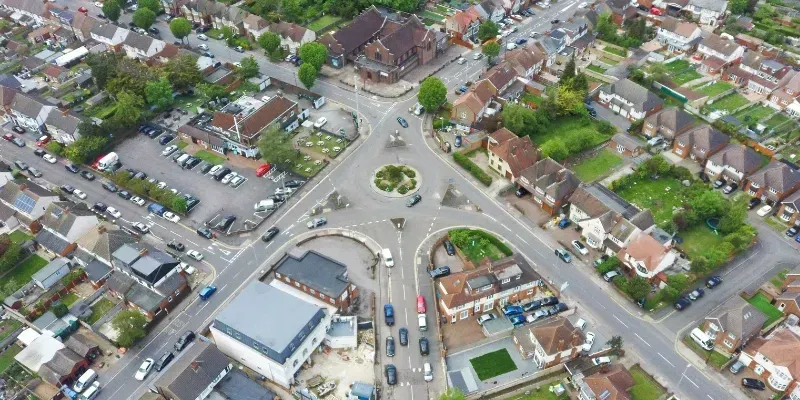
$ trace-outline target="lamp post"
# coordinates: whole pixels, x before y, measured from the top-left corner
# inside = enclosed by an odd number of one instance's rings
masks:
[[[687,365],[682,374],[676,387],[679,388],[682,381],[685,376],[685,375],[688,370],[692,365],[693,364],[687,364]]]

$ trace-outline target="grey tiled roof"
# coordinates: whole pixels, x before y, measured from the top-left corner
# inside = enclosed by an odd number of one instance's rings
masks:
[[[709,152],[713,151],[723,145],[730,141],[730,137],[705,124],[694,128],[680,135],[676,138],[679,142],[684,144],[691,150],[693,146],[706,150],[705,154],[695,154],[704,158],[708,157]]]
[[[786,193],[796,187],[800,181],[800,171],[795,170],[785,163],[778,161],[772,161],[766,166],[757,171],[750,176],[749,180],[764,188],[769,187],[774,189],[780,193]],[[768,190],[764,193],[769,196],[772,195]]]
[[[118,29],[122,29],[113,24],[100,24],[94,26],[91,31],[91,33],[100,37],[108,39],[112,39]],[[132,33],[134,32],[129,32]]]
[[[347,289],[350,283],[347,274],[347,267],[341,263],[314,251],[310,250],[298,257],[288,253],[275,267],[275,272],[288,277],[332,298],[337,298],[343,294]]]
[[[629,134],[621,132],[614,135],[611,140],[617,144],[622,146],[626,149],[630,151],[634,151],[637,149],[641,149],[646,145],[637,139]]]
[[[198,340],[187,349],[154,383],[154,387],[167,389],[177,399],[196,399],[231,362],[226,355],[216,347],[213,343],[202,340]]]
[[[147,51],[150,47],[154,39],[149,36],[139,34],[134,32],[130,32],[126,37],[123,44],[143,51]]]
[[[52,359],[42,365],[39,369],[38,373],[44,381],[57,386],[60,386],[62,378],[70,375],[77,364],[85,360],[73,351],[67,348],[63,348],[56,351]]]
[[[767,316],[739,296],[733,296],[717,310],[705,319],[715,322],[723,331],[734,334],[740,339],[746,340],[759,332],[762,326],[767,320]]]
[[[633,108],[638,111],[642,112],[653,108],[663,103],[663,100],[655,94],[638,84],[628,79],[622,79],[608,86],[604,91],[608,93],[613,93],[633,103]]]
[[[13,101],[11,105],[11,108],[19,113],[29,117],[34,118],[38,116],[42,110],[46,105],[36,99],[25,94],[20,93],[15,96]]]
[[[65,114],[61,112],[55,111],[49,113],[47,118],[45,122],[48,125],[54,126],[70,134],[74,134],[77,130],[78,126],[81,121],[78,117],[70,114]]]
[[[89,279],[96,282],[108,276],[111,271],[111,267],[101,261],[95,259],[87,263],[84,269]]]
[[[262,400],[272,400],[280,398],[275,393],[254,381],[241,371],[237,370],[232,370],[222,381],[215,390],[223,395],[224,398],[231,399]]]
[[[85,358],[94,350],[98,349],[100,347],[90,339],[81,333],[75,333],[71,334],[69,338],[64,342],[65,346],[80,356]]]
[[[729,166],[743,173],[752,173],[761,165],[762,157],[752,149],[743,145],[733,144],[729,144],[724,148],[709,159],[715,164],[723,166]]]
[[[162,296],[146,287],[142,285],[134,283],[130,289],[125,295],[126,299],[140,308],[148,312],[153,312],[158,308],[160,303],[167,296]]]
[[[56,254],[61,255],[64,250],[66,250],[70,243],[53,233],[43,228],[35,237],[35,241],[40,245]]]
[[[741,46],[733,40],[728,40],[718,35],[714,34],[710,34],[710,35],[701,41],[701,44],[718,52],[726,56],[730,56],[734,51]]]

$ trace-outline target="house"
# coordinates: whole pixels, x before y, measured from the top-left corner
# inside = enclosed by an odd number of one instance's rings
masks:
[[[133,34],[135,33],[113,24],[110,23],[106,24],[100,24],[93,27],[90,33],[90,37],[100,43],[106,45],[107,49],[110,51],[118,52],[122,50],[122,46],[129,34]]]
[[[347,312],[359,294],[357,287],[350,282],[346,265],[332,259],[310,249],[298,257],[288,252],[275,266],[275,279],[282,281],[294,289],[334,305],[339,312]]]
[[[701,24],[716,26],[724,20],[728,6],[728,0],[690,0],[684,10],[691,12],[694,18],[699,20]]]
[[[318,41],[328,48],[328,64],[336,68],[342,68],[348,60],[353,61],[361,54],[366,45],[372,42],[380,33],[387,19],[378,11],[376,7],[372,6],[362,11],[352,22],[336,31],[327,34],[321,37]]]
[[[506,62],[516,73],[517,77],[531,78],[535,75],[539,74],[543,67],[545,56],[536,46],[530,46],[528,47],[524,47],[505,52],[503,57]]]
[[[643,119],[651,114],[661,110],[664,101],[654,93],[628,79],[622,79],[611,84],[601,87],[599,94],[599,101],[602,105],[631,120]]]
[[[490,135],[487,142],[487,148],[489,159],[489,167],[496,171],[502,176],[514,181],[521,171],[531,166],[541,158],[541,152],[532,142],[527,136],[521,138],[505,128],[501,128]]]
[[[218,347],[222,352],[261,375],[287,389],[295,383],[295,374],[306,362],[323,341],[331,319],[326,310],[259,281],[248,283],[218,314],[211,325],[211,332]]]
[[[465,10],[459,10],[455,13],[446,17],[445,23],[445,27],[448,33],[452,36],[465,41],[477,42],[478,40],[477,35],[481,21],[479,12],[475,10],[475,6],[472,6]]]
[[[62,83],[69,78],[69,71],[65,68],[52,64],[50,64],[44,68],[43,73],[47,78],[51,82],[58,84]]]
[[[781,201],[777,216],[790,224],[795,225],[800,214],[797,210],[800,210],[800,191],[795,191],[795,193],[787,197]]]
[[[683,133],[693,126],[694,121],[694,117],[681,109],[677,107],[668,107],[645,118],[642,128],[642,134],[648,138],[653,138],[658,136],[662,137],[671,144],[675,137]]]
[[[768,105],[779,110],[786,109],[790,115],[795,116],[800,115],[800,103],[797,102],[797,97],[800,96],[800,74],[795,73],[784,85],[777,90],[773,91],[769,97],[769,101]]]
[[[758,51],[764,44],[764,40],[742,33],[738,33],[734,38],[737,43],[741,45],[750,50]],[[753,25],[752,24],[752,20],[750,17],[750,25],[752,29]],[[741,18],[747,18],[749,17],[739,17]],[[737,23],[740,27],[742,25]]]
[[[14,209],[4,203],[0,203],[0,234],[7,234],[11,232],[17,228],[20,224],[18,220],[15,215],[16,213]]]
[[[122,48],[125,52],[128,58],[143,60],[147,60],[153,57],[158,53],[163,50],[166,44],[165,42],[147,35],[142,35],[134,32],[130,32],[122,43]]]
[[[546,56],[545,67],[550,68],[555,64],[557,56],[566,48],[566,35],[562,34],[557,34],[553,35],[549,35],[534,43],[534,46],[538,47],[540,52]],[[553,31],[554,33],[558,31]]]
[[[496,307],[501,307],[507,304],[525,302],[533,297],[542,283],[542,278],[527,261],[523,256],[517,254],[495,261],[486,261],[475,269],[461,271],[439,279],[435,283],[439,309],[442,316],[452,323],[465,320],[474,315],[478,315],[490,311]]]
[[[85,234],[99,224],[99,220],[94,212],[88,209],[85,203],[79,203],[74,206],[66,202],[57,202],[49,205],[43,216],[31,225],[31,230],[36,233],[35,240],[41,247],[53,254],[64,257],[69,255],[77,249],[76,241]]]
[[[38,43],[42,43],[48,40],[52,42],[56,42],[54,34],[60,27],[56,25],[44,25],[34,30],[26,35],[27,38],[31,45],[35,45]]]
[[[715,349],[727,355],[731,355],[738,351],[752,338],[758,336],[764,324],[767,320],[767,316],[745,300],[739,296],[733,296],[704,319],[700,329],[714,341]]]
[[[713,180],[723,177],[729,183],[734,182],[738,185],[743,184],[744,179],[748,177],[759,169],[763,160],[761,155],[745,145],[735,144],[728,144],[727,146],[710,157],[707,162],[705,168],[705,174]]]
[[[800,375],[800,337],[797,326],[783,326],[775,330],[766,337],[753,339],[743,350],[739,356],[739,360],[767,382],[769,388],[775,391],[788,393],[790,398],[800,397],[800,387],[797,380]]]
[[[640,210],[600,184],[582,185],[575,190],[569,198],[570,205],[568,218],[577,224],[589,247],[603,251],[610,256],[614,256],[623,248],[627,247],[631,240],[642,233],[650,233],[655,225],[652,213],[648,209]]]
[[[625,0],[603,0],[604,6],[611,10],[611,21],[618,26],[621,27],[628,21],[638,17],[638,11],[631,1]]]
[[[65,257],[61,257],[50,262],[45,266],[43,267],[32,276],[32,280],[35,285],[44,290],[48,290],[57,283],[69,273],[72,266],[69,259]]]
[[[636,383],[632,376],[624,365],[620,364],[614,364],[609,367],[594,373],[583,379],[584,384],[581,388],[578,399],[581,400],[628,400],[632,399],[630,391]]]
[[[743,77],[747,78],[747,88],[756,93],[761,94],[770,94],[777,89],[784,86],[796,73],[791,66],[785,65],[776,59],[766,58],[754,51],[750,51],[745,54],[739,67],[744,72]]]
[[[140,312],[148,321],[153,322],[170,313],[190,291],[189,283],[182,271],[174,269],[167,275],[152,286],[145,285],[141,280],[116,268],[106,279],[105,286],[109,293],[124,301],[127,306]]]
[[[112,254],[124,245],[136,243],[137,239],[133,236],[122,230],[117,225],[107,222],[102,222],[94,227],[76,241],[78,248],[76,252],[76,257],[79,262],[85,266],[97,259],[104,264],[110,266],[112,263]]]
[[[183,137],[203,147],[225,154],[229,151],[235,154],[253,158],[259,154],[258,143],[261,133],[272,127],[277,127],[288,132],[296,129],[299,125],[298,119],[309,114],[304,109],[302,115],[297,103],[281,95],[271,97],[267,102],[248,96],[243,96],[237,100],[228,104],[219,111],[214,112],[211,120],[201,120],[183,126],[177,130]]]
[[[38,25],[44,24],[49,17],[51,9],[58,9],[59,7],[52,3],[32,0],[4,0],[2,5],[6,8],[13,11],[11,19],[17,22],[23,23],[26,25],[40,24]],[[25,23],[25,19],[29,23]]]
[[[680,54],[690,52],[698,44],[701,39],[701,29],[695,24],[691,22],[686,22],[670,16],[665,16],[657,30],[656,40],[663,45],[667,46],[668,50],[676,54]]]
[[[472,86],[469,90],[454,101],[451,111],[451,119],[458,124],[466,126],[471,126],[480,121],[486,113],[493,97],[497,96],[498,92],[496,87],[489,80],[483,79]]]
[[[74,331],[64,343],[66,347],[74,352],[81,357],[86,359],[93,358],[101,353],[98,345],[83,333],[75,332]]]
[[[796,316],[800,316],[800,281],[798,281],[799,275],[796,269],[791,272],[787,273],[785,278],[782,283],[780,288],[780,294],[775,299],[775,306],[786,315],[791,314]]]
[[[85,13],[70,10],[54,9],[50,9],[51,14],[50,19],[58,23],[64,28],[71,32],[77,39],[78,41],[83,42],[91,38],[91,32],[94,27],[101,24],[101,22]]]
[[[506,11],[502,4],[498,4],[491,0],[485,0],[474,6],[481,16],[483,20],[490,20],[495,23],[499,22],[506,17]]]
[[[709,36],[702,40],[698,47],[698,51],[695,56],[702,56],[702,60],[700,68],[701,71],[708,74],[716,74],[733,65],[738,63],[741,59],[744,53],[744,47],[731,40],[726,39],[716,34],[709,34]]]
[[[551,215],[555,215],[560,212],[561,207],[567,204],[567,199],[580,184],[580,180],[575,176],[573,172],[550,158],[545,158],[538,161],[532,166],[521,171],[517,180],[517,184],[532,194],[533,201],[539,205],[543,210]]]
[[[684,159],[689,157],[701,165],[705,164],[706,159],[724,148],[729,142],[731,138],[706,124],[704,124],[693,128],[679,135],[673,143],[672,152]]]
[[[47,114],[45,121],[45,129],[52,139],[65,146],[70,144],[80,138],[80,131],[79,126],[81,122],[81,119],[66,111],[54,110]]]
[[[54,202],[60,201],[58,195],[32,182],[24,180],[15,180],[6,183],[0,190],[0,202],[12,208],[16,211],[18,220],[20,217],[28,224],[44,215],[47,208]]]
[[[641,154],[644,150],[645,144],[629,134],[622,132],[614,135],[607,146],[611,151],[615,151],[620,154],[629,157],[635,156]]]
[[[116,270],[120,271],[129,276],[138,283],[152,289],[156,285],[163,279],[174,273],[180,262],[167,253],[158,250],[147,244],[141,243],[137,244],[125,244],[115,251],[112,255],[112,264]]]
[[[169,60],[188,51],[171,43],[165,43],[163,48],[151,57],[146,62],[162,64],[166,64]]]
[[[208,341],[198,340],[183,351],[181,357],[177,358],[165,372],[157,378],[153,384],[158,393],[170,399],[177,400],[190,400],[206,398],[215,388],[234,368],[230,359],[212,343]]]
[[[236,34],[241,35],[245,34],[244,29],[244,20],[249,13],[236,6],[230,6],[220,2],[216,2],[212,0],[190,0],[182,4],[181,12],[185,17],[191,21],[200,23],[203,25],[210,25],[218,29],[225,27],[231,28]]]
[[[781,161],[777,161],[773,160],[766,166],[760,169],[754,173],[748,178],[743,190],[753,197],[758,197],[772,205],[780,204],[783,200],[797,191],[800,187],[800,171],[795,170],[793,167]]]
[[[243,27],[252,40],[257,40],[261,35],[269,30],[269,23],[263,18],[258,15],[254,14],[248,14],[243,21]]]
[[[314,31],[298,25],[294,23],[278,22],[269,26],[268,30],[279,35],[281,40],[281,46],[291,54],[296,54],[301,45],[312,42],[316,40],[316,35]]]
[[[573,326],[567,318],[557,316],[550,320],[538,325],[514,330],[513,339],[523,358],[528,359],[532,358],[535,365],[540,369],[548,368],[568,361],[579,356],[585,340],[584,336],[580,329]]]
[[[428,29],[414,14],[402,24],[387,19],[381,29],[375,40],[365,45],[363,51],[363,56],[355,61],[361,79],[376,82],[392,84],[396,82],[419,65],[425,65],[437,57],[437,39],[435,31]]]
[[[671,251],[650,235],[639,235],[629,243],[627,247],[622,249],[617,256],[620,260],[629,270],[630,275],[634,273],[646,279],[651,279],[675,263],[677,256]]]
[[[519,87],[512,91],[512,86],[517,80],[517,72],[510,62],[504,60],[487,71],[485,75],[486,80],[490,81],[493,86],[497,88],[499,97],[508,100],[516,100],[521,94],[523,88]]]
[[[47,105],[38,99],[30,95],[21,93],[17,93],[9,106],[11,118],[16,124],[24,127],[35,133],[33,134],[44,132],[45,128],[45,122],[49,114],[55,110],[55,107]]]
[[[97,259],[93,259],[86,263],[80,262],[84,265],[83,269],[87,277],[87,281],[91,284],[94,289],[98,289],[103,286],[107,279],[111,274],[113,270],[111,266]]]
[[[40,334],[27,346],[14,356],[15,360],[26,369],[32,373],[37,374],[46,382],[56,387],[71,382],[85,372],[89,364],[86,358],[81,357],[57,339],[47,335]]]

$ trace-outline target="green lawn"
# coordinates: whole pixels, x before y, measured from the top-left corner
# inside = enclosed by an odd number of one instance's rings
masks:
[[[506,246],[490,233],[481,230],[459,229],[455,229],[448,232],[453,243],[456,246],[471,260],[476,263],[487,257],[491,260],[497,260],[511,255],[510,249]],[[506,247],[504,250],[498,246]]]
[[[72,292],[69,292],[69,293],[60,299],[60,300],[63,304],[69,308],[70,307],[81,298],[76,294]]]
[[[789,271],[788,269],[784,269],[769,281],[777,288],[780,288],[787,275]]]
[[[176,96],[175,100],[173,105],[184,109],[188,111],[195,112],[196,114],[197,110],[196,108],[200,103],[200,96],[196,94],[190,96],[186,95]]]
[[[702,77],[697,71],[690,69],[671,76],[670,78],[674,83],[678,85],[682,85],[693,80],[698,79]]]
[[[599,73],[604,74],[606,71],[606,69],[600,66],[594,65],[595,64],[591,64],[587,66],[586,69]]]
[[[623,159],[613,152],[607,149],[604,149],[595,156],[585,160],[578,164],[573,166],[572,169],[577,175],[580,180],[584,182],[591,182],[616,168],[618,166],[623,163]]]
[[[618,195],[632,203],[641,209],[650,209],[654,216],[656,224],[661,224],[672,219],[673,211],[673,207],[681,207],[686,198],[681,192],[682,187],[678,179],[662,177],[656,180],[649,179],[638,182],[630,187],[624,189],[617,192]],[[669,187],[669,191],[665,190]]]
[[[471,359],[470,362],[477,375],[480,380],[486,380],[510,372],[517,370],[517,367],[506,349],[502,349]]]
[[[87,324],[91,325],[95,323],[101,319],[104,315],[114,307],[114,303],[104,297],[94,304],[91,308],[92,312],[90,316],[84,320]]]
[[[738,108],[748,104],[749,101],[741,95],[737,93],[733,93],[724,97],[713,102],[710,106],[717,110],[726,110],[729,112],[731,112]]]
[[[190,143],[182,140],[180,140],[174,144],[181,150],[188,146],[189,144]]]
[[[322,164],[316,165],[313,157],[311,160],[307,161],[300,159],[296,165],[291,169],[295,172],[307,178],[315,175],[319,171],[327,165],[323,162]]]
[[[48,264],[48,261],[39,256],[34,254],[26,259],[10,272],[2,277],[4,282],[14,280],[17,284],[13,291],[15,291],[30,281],[33,274],[37,272],[46,265]]]
[[[609,58],[606,57],[602,57],[598,60],[600,61],[611,66],[615,66],[615,65],[619,64],[619,61],[613,60]]]
[[[530,93],[526,93],[522,95],[521,100],[524,103],[532,103],[536,105],[538,108],[543,103],[544,99],[544,98],[535,94]]]
[[[530,136],[532,141],[541,147],[545,143],[554,138],[559,138],[568,143],[571,137],[586,134],[586,137],[590,137],[592,140],[584,144],[584,149],[592,148],[601,144],[608,140],[611,136],[602,135],[597,131],[595,122],[589,122],[576,118],[564,118],[553,121],[551,127],[547,133],[534,136]]]
[[[321,17],[313,21],[306,26],[309,29],[315,32],[317,32],[329,26],[330,25],[340,21],[342,18],[328,14]]]
[[[698,344],[689,336],[683,336],[682,343],[691,349],[705,360],[707,360],[710,356],[711,351],[705,350]]]
[[[117,104],[112,100],[108,99],[101,102],[96,105],[85,110],[84,114],[89,117],[93,117],[104,120],[111,117],[115,113]]]
[[[707,361],[711,365],[718,369],[722,368],[729,360],[729,357],[717,351],[712,351]]]
[[[205,150],[200,150],[193,155],[201,160],[209,162],[215,164],[213,165],[218,165],[222,164],[226,161],[225,157],[219,155]]]
[[[760,105],[754,105],[734,114],[736,118],[748,125],[762,120],[775,112],[775,110],[771,108]]]
[[[9,234],[9,239],[10,239],[12,243],[18,244],[33,238],[34,237],[30,235],[23,231],[18,229],[14,231]]]
[[[664,65],[668,72],[673,73],[680,71],[681,71],[690,67],[690,63],[687,60],[681,59],[677,60],[676,60]]]
[[[10,346],[7,350],[0,355],[0,373],[5,372],[5,370],[15,362],[14,357],[23,349],[19,345],[15,344]]]
[[[764,313],[768,318],[763,326],[768,326],[776,321],[782,317],[783,313],[770,303],[770,302],[762,293],[758,293],[747,300],[753,306]]]
[[[724,81],[717,81],[717,82],[699,89],[695,90],[696,92],[712,97],[731,89],[734,86]]]
[[[700,223],[685,231],[681,231],[679,235],[684,241],[678,247],[688,255],[690,259],[697,255],[703,254],[707,249],[715,247],[723,242],[723,237],[714,233],[705,223]]]
[[[774,129],[780,125],[790,120],[790,118],[783,114],[780,114],[780,113],[775,115],[764,123],[766,125],[769,127]]]
[[[663,387],[656,382],[653,378],[638,365],[635,365],[630,368],[630,372],[636,384],[631,389],[631,396],[633,400],[656,400],[666,393]]]
[[[14,332],[18,328],[22,326],[22,323],[17,320],[13,318],[6,320],[0,321],[0,341],[4,340]]]
[[[530,394],[525,395],[521,395],[514,397],[510,398],[510,400],[569,400],[570,398],[568,394],[564,393],[560,396],[553,393],[548,390],[550,385],[546,385],[548,386],[540,387],[537,392],[536,389],[531,388]],[[553,385],[557,384],[559,382],[553,382]]]
[[[346,145],[344,141],[337,143],[337,137],[335,136],[324,134],[322,136],[315,134],[300,140],[300,145],[307,149],[311,150],[321,157],[326,157],[334,158],[343,151]],[[304,146],[309,142],[313,144],[310,146]],[[338,151],[334,148],[339,148]],[[327,149],[327,152],[322,150]]]
[[[417,15],[419,15],[423,18],[428,19],[441,23],[445,18],[444,16],[430,11],[428,10],[423,10],[422,12]]]
[[[627,57],[627,51],[625,50],[618,49],[610,46],[606,46],[603,50],[606,52],[623,57]]]

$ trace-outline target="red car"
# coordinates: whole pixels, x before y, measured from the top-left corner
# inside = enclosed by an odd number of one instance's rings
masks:
[[[8,141],[11,141],[13,139],[13,135],[9,133],[5,133],[2,138]]]
[[[256,171],[256,175],[257,177],[261,177],[271,170],[271,165],[267,163],[260,166]]]
[[[80,12],[86,14],[88,13],[88,9],[87,9],[84,7],[79,7],[78,10]]]
[[[51,138],[48,136],[44,135],[39,138],[36,143],[37,146],[41,147],[45,145],[50,142]]]
[[[424,296],[420,295],[418,296],[417,297],[417,310],[419,314],[425,314],[426,312],[426,304]]]

